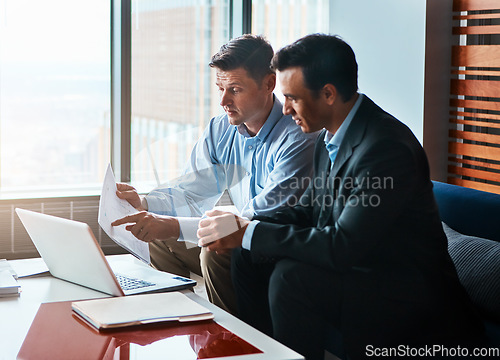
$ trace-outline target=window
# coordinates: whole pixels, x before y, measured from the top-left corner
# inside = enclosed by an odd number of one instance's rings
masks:
[[[313,33],[329,33],[329,18],[330,0],[283,0],[279,1],[269,0],[252,0],[252,34],[264,35],[271,44],[276,52],[284,46],[289,44],[303,36]],[[278,81],[275,93],[282,102],[284,99],[280,90]]]
[[[319,32],[328,33],[329,29],[329,18],[330,0],[283,0],[279,1],[271,0],[252,0],[252,33],[265,35],[271,43],[276,51],[305,35]]]
[[[134,0],[132,4],[132,66],[132,104],[131,179],[134,185],[147,191],[158,184],[163,183],[180,175],[194,145],[210,118],[222,112],[219,102],[213,71],[208,65],[212,56],[230,37],[230,27],[237,19],[231,22],[231,2],[236,9],[239,5],[228,0],[166,1],[157,0],[145,1]],[[329,0],[252,0],[252,33],[264,35],[276,50],[306,34],[316,32],[328,32]],[[234,13],[233,17],[246,17],[243,5],[240,13]],[[281,92],[277,88],[276,94],[281,97]]]
[[[146,190],[179,176],[184,167],[192,149],[211,117],[221,112],[213,71],[208,65],[212,56],[229,38],[229,0],[174,0],[164,1],[160,0],[142,1],[132,1],[131,56],[132,80],[131,179],[134,184]]]
[[[42,1],[34,0],[0,0],[0,191],[3,197],[29,196],[38,197],[43,191],[43,196],[61,196],[66,191],[81,190],[99,192],[106,165],[109,161],[110,131],[110,1],[94,0],[83,1],[51,0]]]
[[[111,10],[113,1],[91,0],[83,2],[72,0],[22,1],[0,0],[0,194],[4,197],[43,197],[86,194],[99,194],[104,171],[110,159],[112,120],[110,114],[110,58]],[[128,0],[119,3],[130,5],[130,22],[120,24],[130,28],[131,56],[131,94],[130,135],[126,144],[115,144],[114,154],[122,155],[130,153],[130,178],[134,185],[146,191],[157,185],[179,176],[194,144],[210,119],[221,112],[213,71],[208,65],[212,55],[232,36],[240,35],[238,26],[252,28],[252,32],[265,35],[276,50],[308,33],[328,31],[329,0]]]

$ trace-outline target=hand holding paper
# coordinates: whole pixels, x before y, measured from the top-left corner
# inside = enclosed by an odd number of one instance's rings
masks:
[[[137,210],[125,200],[118,198],[116,194],[117,188],[114,176],[110,165],[108,165],[102,189],[99,208],[98,222],[102,228],[111,239],[124,248],[147,263],[150,263],[149,247],[147,243],[141,241],[123,227],[114,227],[111,225],[113,221],[137,213]]]
[[[117,183],[116,186],[117,186],[117,190],[116,195],[117,193],[118,198],[125,200],[133,206],[136,210],[141,211],[148,210],[143,207],[141,202],[141,198],[135,188],[127,184],[121,183]]]

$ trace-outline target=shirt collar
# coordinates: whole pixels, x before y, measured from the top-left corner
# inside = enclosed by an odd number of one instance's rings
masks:
[[[359,96],[354,105],[345,119],[337,131],[333,135],[331,132],[327,131],[325,135],[324,141],[327,145],[329,143],[338,147],[339,147],[343,140],[346,132],[360,105],[364,96],[363,94],[359,94]]]
[[[275,125],[281,118],[283,116],[282,109],[282,105],[278,98],[273,94],[273,106],[269,116],[261,128],[255,136],[255,137],[264,142],[267,137]],[[252,137],[248,133],[246,126],[243,124],[237,125],[238,132],[247,138]]]

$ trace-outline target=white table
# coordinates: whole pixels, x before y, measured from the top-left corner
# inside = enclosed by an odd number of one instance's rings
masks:
[[[21,347],[41,303],[108,297],[108,295],[46,275],[19,279],[22,291],[19,297],[0,298],[0,359],[10,360],[15,359]],[[188,290],[184,290],[185,294],[195,301],[201,304],[214,313],[216,322],[220,325],[262,351],[264,353],[218,358],[229,360],[256,360],[260,359],[287,360],[304,359],[300,355],[243,322]],[[41,259],[10,260],[13,266],[18,269],[31,265]],[[110,263],[119,256],[122,261],[124,256],[131,261],[138,261],[129,255],[108,256]],[[157,358],[165,358],[165,354],[160,351]],[[148,360],[153,358],[149,352]]]

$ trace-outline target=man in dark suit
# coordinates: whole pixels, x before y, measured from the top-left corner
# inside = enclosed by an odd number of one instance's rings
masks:
[[[426,156],[419,142],[407,127],[375,104],[366,96],[357,92],[357,65],[352,48],[338,37],[317,34],[307,36],[279,51],[273,59],[286,100],[282,111],[291,115],[304,132],[323,130],[317,141],[314,156],[314,176],[307,191],[296,205],[267,217],[257,217],[250,221],[223,212],[212,212],[199,225],[200,244],[213,251],[223,252],[233,248],[233,280],[238,297],[239,315],[243,320],[266,332],[310,359],[322,359],[327,324],[331,323],[340,331],[348,357],[355,359],[375,354],[382,347],[412,345],[417,346],[459,343],[463,339],[481,332],[482,327],[462,286],[447,251],[447,241],[442,228],[432,189]],[[230,234],[228,229],[235,220],[240,229]]]

